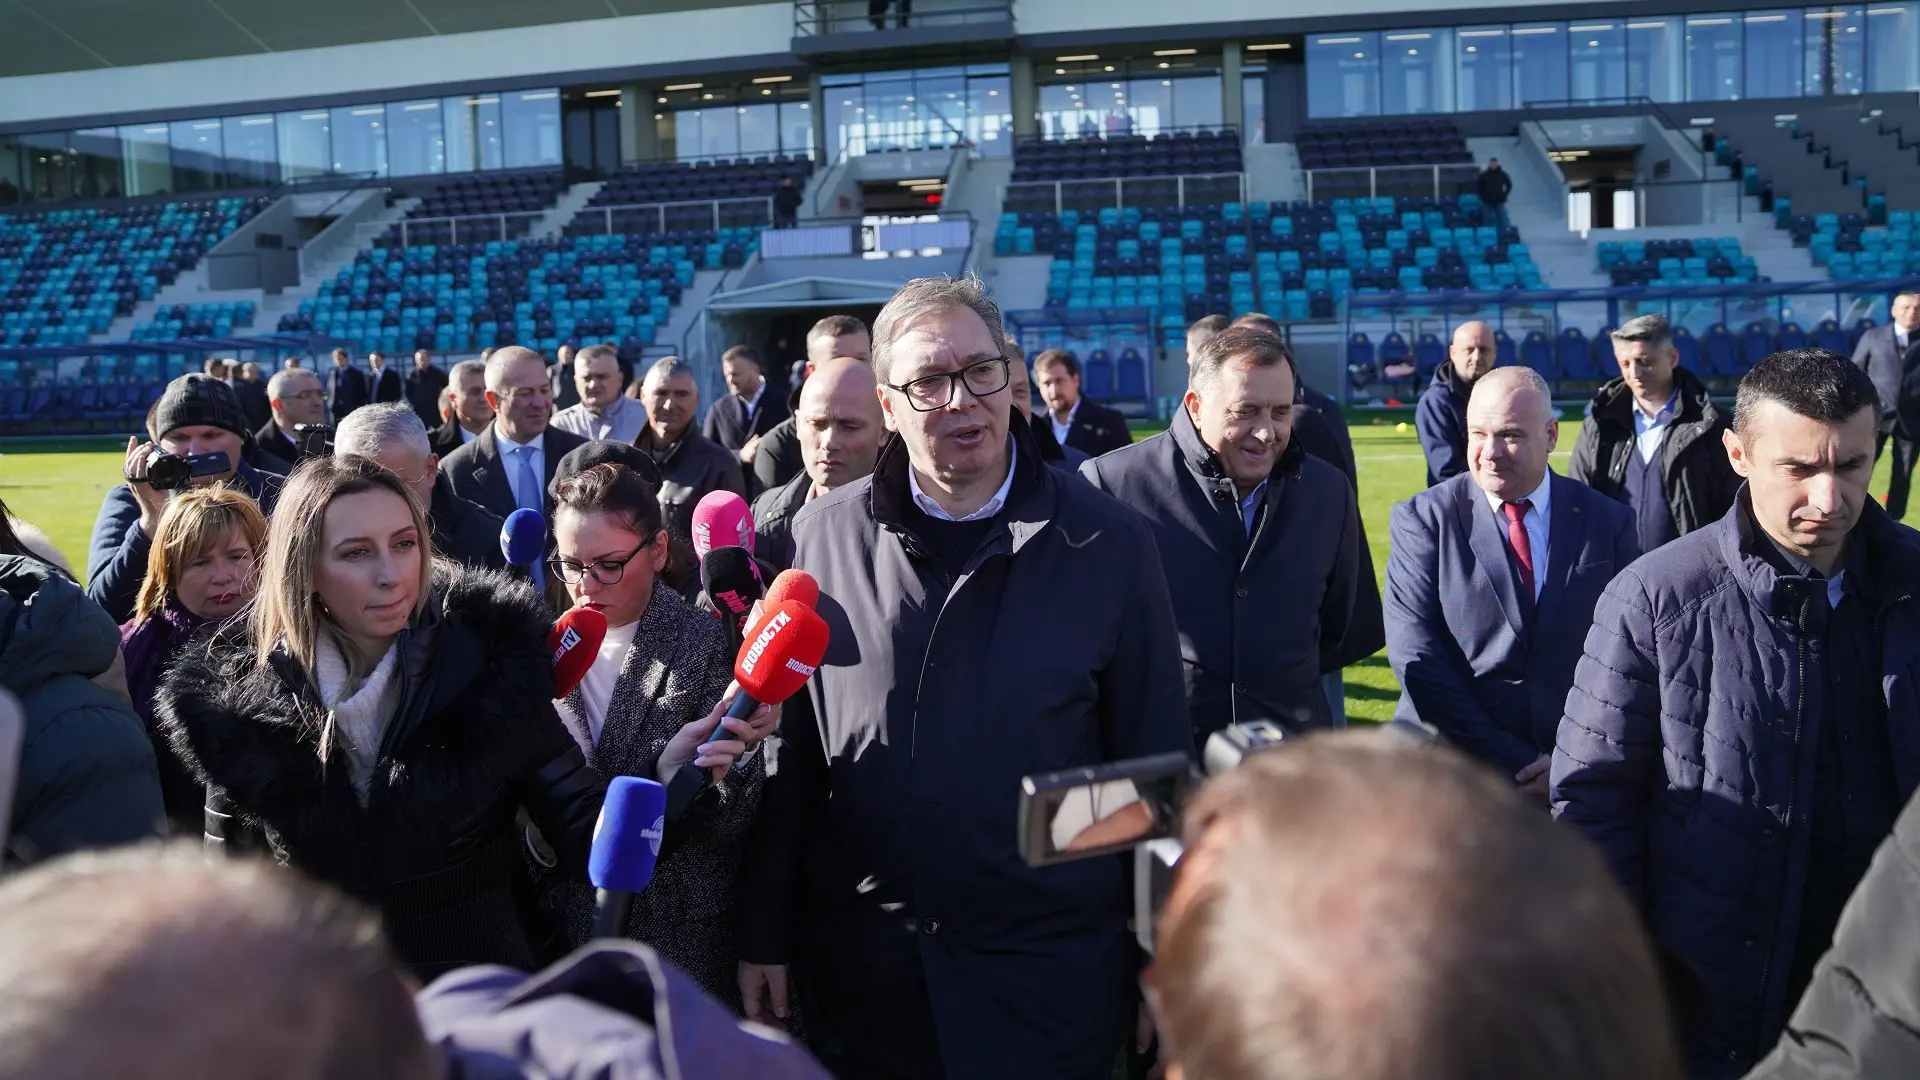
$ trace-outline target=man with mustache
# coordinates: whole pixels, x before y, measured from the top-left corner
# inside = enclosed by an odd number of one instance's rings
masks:
[[[1832,937],[1843,906],[1920,779],[1920,534],[1895,522],[1867,493],[1880,405],[1871,377],[1839,354],[1798,348],[1766,357],[1742,379],[1725,447],[1734,470],[1747,481],[1724,518],[1647,554],[1613,578],[1598,604],[1559,729],[1551,770],[1554,813],[1594,842],[1641,911],[1656,940],[1699,974],[1706,1005],[1686,1035],[1690,1075],[1708,1080],[1741,1076],[1774,1042]]]

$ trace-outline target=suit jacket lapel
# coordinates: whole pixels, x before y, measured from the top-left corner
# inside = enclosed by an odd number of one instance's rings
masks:
[[[1470,481],[1459,485],[1458,511],[1461,525],[1468,533],[1470,546],[1510,625],[1516,634],[1525,637],[1526,622],[1504,533],[1491,507],[1487,505],[1481,490]]]
[[[488,490],[492,499],[498,500],[496,505],[508,508],[517,508],[518,503],[505,470],[507,466],[497,444],[494,429],[491,425],[476,437],[475,464],[476,477],[482,487]]]
[[[1565,590],[1584,546],[1586,521],[1573,482],[1555,474],[1550,476],[1551,506],[1546,573],[1547,577],[1540,595],[1540,604],[1544,608]]]

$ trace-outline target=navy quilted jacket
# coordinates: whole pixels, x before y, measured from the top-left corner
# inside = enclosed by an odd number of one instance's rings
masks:
[[[1798,630],[1805,618],[1807,581],[1781,575],[1750,550],[1756,541],[1744,489],[1724,518],[1642,557],[1615,578],[1599,602],[1559,730],[1552,770],[1554,811],[1599,847],[1661,944],[1694,967],[1708,996],[1708,1016],[1687,1036],[1691,1076],[1738,1077],[1772,1047],[1793,1005],[1786,994],[1806,871],[1818,721],[1817,658]],[[1870,499],[1850,541],[1864,542],[1875,591],[1891,749],[1902,800],[1913,795],[1920,773],[1920,533],[1895,523]]]

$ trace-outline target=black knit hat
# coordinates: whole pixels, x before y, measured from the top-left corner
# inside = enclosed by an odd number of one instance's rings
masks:
[[[209,426],[225,429],[245,438],[250,434],[245,416],[231,388],[219,379],[201,373],[189,373],[169,382],[151,414],[149,435],[156,440],[178,427]]]
[[[564,455],[556,467],[554,477],[549,486],[549,493],[556,492],[561,484],[576,475],[601,464],[618,464],[633,469],[657,492],[662,481],[658,466],[647,452],[630,443],[613,440],[592,440]]]

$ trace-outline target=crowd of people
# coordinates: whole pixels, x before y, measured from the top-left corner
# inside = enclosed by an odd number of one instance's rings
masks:
[[[690,995],[686,1015],[793,1033],[736,1047],[767,1076],[1096,1078],[1160,1068],[1197,1080],[1261,1078],[1796,1076],[1884,1037],[1913,1059],[1908,971],[1873,970],[1855,890],[1911,882],[1896,823],[1920,779],[1919,538],[1866,493],[1882,445],[1912,446],[1888,363],[1920,367],[1920,297],[1900,296],[1891,337],[1850,358],[1801,348],[1756,363],[1728,410],[1680,365],[1664,318],[1643,315],[1612,333],[1621,375],[1596,390],[1564,476],[1549,466],[1561,432],[1548,385],[1530,368],[1498,366],[1491,327],[1465,323],[1415,413],[1430,486],[1396,505],[1382,590],[1357,506],[1361,476],[1338,403],[1305,380],[1279,324],[1262,315],[1201,320],[1188,332],[1187,383],[1166,432],[1136,442],[1122,415],[1085,397],[1071,353],[1023,354],[977,280],[909,281],[868,325],[838,314],[813,326],[792,387],[749,345],[721,358],[726,394],[703,409],[697,371],[673,356],[634,373],[611,347],[495,350],[442,372],[421,352],[407,374],[336,351],[328,372],[215,365],[168,385],[98,515],[83,588],[31,531],[0,516],[0,682],[26,703],[30,732],[6,851],[13,864],[52,862],[1,891],[0,973],[82,962],[128,975],[98,1004],[46,972],[42,1028],[128,999],[171,950],[201,949],[235,976],[322,946],[340,953],[301,989],[340,1034],[376,1030],[400,1077],[457,998],[503,1040],[528,984],[480,1000],[455,994],[473,964],[566,973],[551,993],[587,995],[596,978],[651,981],[653,1011],[626,1004],[614,1038],[672,1025],[661,1002]],[[1017,852],[1022,777],[1200,748],[1223,728],[1261,722],[1304,737],[1207,783],[1186,813],[1182,865],[1143,975],[1128,862],[1113,856],[1033,868]],[[796,697],[735,708],[734,626],[703,581],[698,511],[714,497],[751,500],[752,560],[762,578],[796,567],[818,583],[827,652]],[[653,881],[627,903],[624,947],[597,943],[587,856],[610,778],[672,779],[692,765],[712,776],[701,814],[666,824]],[[1439,737],[1421,745],[1344,728],[1342,669],[1384,647],[1402,689],[1395,721]],[[69,861],[54,856],[169,834],[296,870],[315,883],[190,864],[166,850]],[[605,619],[584,677],[555,696],[550,627],[575,608]],[[143,873],[157,884],[145,953],[87,937]],[[0,1077],[12,1061],[109,1060],[0,1011]],[[533,514],[545,525],[544,553],[509,559],[507,522]],[[355,1012],[355,994],[392,1012],[406,977],[435,983],[402,1018]],[[189,1057],[209,1047],[152,1020],[151,1038]],[[280,1053],[359,1054],[295,1032]],[[185,483],[160,455],[205,461]]]

